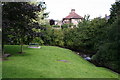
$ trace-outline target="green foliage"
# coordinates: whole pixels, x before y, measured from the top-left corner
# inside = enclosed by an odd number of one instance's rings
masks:
[[[32,21],[37,22],[41,25],[45,25],[49,24],[49,20],[47,19],[46,19],[49,13],[45,13],[45,11],[43,10],[39,12],[36,12],[37,17],[38,16],[35,21],[35,19]]]
[[[120,23],[120,15],[118,14],[120,10],[119,9],[120,5],[117,4],[120,4],[120,1],[117,2],[116,1],[114,5],[112,5],[111,12],[111,16],[108,22],[108,26],[109,26],[107,30],[106,29],[106,34],[105,36],[104,34],[105,38],[103,38],[103,42],[104,40],[103,45],[102,43],[99,47],[99,49],[96,54],[96,55],[93,56],[93,60],[101,65],[103,65],[114,70],[115,71],[120,73],[119,64],[120,66],[120,58],[118,58],[120,55],[119,55],[120,39],[120,32],[119,34],[120,30],[120,25],[119,27]]]
[[[52,27],[56,28],[60,28],[60,26],[58,25],[53,25]]]
[[[110,15],[109,23],[113,24],[112,23],[112,21],[113,23],[116,18],[116,16],[120,16],[120,0],[119,0],[115,2],[110,9],[111,14]]]
[[[68,23],[70,24],[67,23],[62,25],[61,26],[62,29],[67,28],[76,27],[76,26],[72,24],[74,23]]]
[[[107,33],[105,33],[106,31],[105,27],[106,21],[105,19],[96,18],[90,21],[88,18],[85,18],[85,21],[84,21],[80,23],[79,22],[79,27],[77,28],[68,28],[67,29],[68,25],[69,24],[65,24],[62,26],[66,25],[67,26],[66,28],[64,27],[63,29],[59,30],[52,29],[51,27],[47,27],[47,29],[42,31],[43,35],[42,37],[41,35],[41,38],[44,42],[45,45],[53,45],[65,47],[76,50],[81,51],[83,51],[87,53],[90,52],[95,52],[98,48],[99,44],[102,44],[102,39],[106,37],[103,36]],[[72,27],[72,24],[71,25]]]
[[[43,45],[44,43],[44,41],[39,37],[35,37],[32,42],[33,43],[38,43],[39,45]]]
[[[41,29],[32,28],[33,31],[37,33],[37,32],[41,32]]]
[[[89,25],[90,20],[89,19],[90,15],[85,15],[81,22],[79,22],[78,27],[86,26]]]
[[[74,23],[69,23],[68,25],[69,27],[76,26],[72,24]]]
[[[46,25],[41,25],[42,27],[51,29],[52,26],[48,24],[44,24]]]
[[[3,7],[3,32],[4,38],[3,38],[4,40],[3,41],[7,43],[18,44],[22,45],[24,44],[28,44],[28,42],[32,41],[36,36],[40,35],[40,26],[39,26],[38,22],[34,22],[33,20],[37,20],[35,19],[39,16],[35,13],[39,13],[42,9],[43,11],[42,7],[43,9],[42,5],[44,4],[35,5],[37,4],[31,4],[28,2],[14,2],[16,3],[10,2],[4,2],[2,7]],[[21,51],[22,53],[22,48]],[[39,34],[37,34],[38,32]]]
[[[43,40],[45,45],[50,45],[63,46],[64,44],[63,40],[64,36],[63,32],[61,31],[63,30],[58,30],[50,28],[45,29],[47,30],[41,31],[43,32],[43,36],[41,36],[42,40]]]
[[[71,28],[69,28],[63,29],[64,33],[64,42],[66,43],[64,43],[67,48],[71,48],[75,50],[87,52],[87,53],[93,51],[91,52],[95,52],[98,48],[99,44],[102,44],[102,39],[106,37],[103,36],[106,34],[105,23],[106,25],[106,20],[104,19],[96,18],[90,21],[88,18],[86,18],[81,22],[79,23],[78,28],[69,29]]]
[[[42,31],[43,35],[42,34],[41,38],[44,42],[44,45],[52,45],[52,39],[53,29],[52,31],[51,27],[47,28],[47,29]]]
[[[106,41],[101,45],[100,44],[99,50],[98,50],[96,55],[94,57],[93,55],[93,60],[99,63],[100,64],[110,68],[118,72],[120,72],[120,70],[118,66],[119,66],[120,62],[119,63],[120,59],[118,58],[119,56],[119,50],[120,40],[119,42],[120,38],[120,32],[119,34],[120,29],[120,25],[119,27],[120,23],[120,17],[116,19],[113,23],[113,24],[110,25],[110,29],[108,30],[108,34],[106,36],[108,37],[104,40]]]
[[[54,45],[61,46],[65,45],[64,44],[64,40],[63,42],[64,35],[62,31],[63,30],[54,30],[53,37],[53,41]]]
[[[65,28],[69,28],[69,25],[68,24],[64,24],[60,27],[63,29]]]

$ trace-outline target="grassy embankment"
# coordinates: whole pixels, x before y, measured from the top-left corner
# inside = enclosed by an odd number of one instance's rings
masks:
[[[70,50],[62,48],[51,46],[42,46],[42,48],[41,49],[37,49],[27,48],[27,46],[24,46],[24,54],[17,54],[18,51],[19,53],[20,47],[21,46],[10,45],[6,46],[5,47],[5,51],[12,54],[12,56],[7,59],[9,60],[3,61],[3,78],[117,78],[118,76],[119,75],[105,68],[100,67],[96,67],[96,66],[88,62],[76,54],[75,54]],[[66,60],[64,61],[59,61],[61,60]]]

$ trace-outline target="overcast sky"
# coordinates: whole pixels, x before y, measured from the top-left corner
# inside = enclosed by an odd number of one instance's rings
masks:
[[[95,18],[96,17],[102,16],[103,17],[104,17],[106,13],[108,16],[110,13],[111,4],[112,4],[116,1],[114,0],[43,0],[41,1],[45,1],[47,6],[47,10],[45,11],[50,12],[49,17],[49,19],[62,20],[62,18],[66,17],[69,13],[70,13],[71,9],[75,9],[77,14],[78,14],[83,17],[84,17],[85,14],[89,14],[91,19]]]

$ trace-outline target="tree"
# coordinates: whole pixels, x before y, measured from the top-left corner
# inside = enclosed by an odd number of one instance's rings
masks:
[[[45,25],[50,23],[49,22],[47,18],[50,16],[48,16],[49,12],[45,12],[46,8],[46,6],[45,2],[35,2],[30,4],[43,4],[41,5],[42,9],[40,12],[36,12],[36,15],[38,15],[36,19],[37,20],[33,19],[34,22],[38,22],[40,26],[41,25]]]
[[[2,24],[3,28],[3,32],[4,38],[3,36],[4,42],[4,43],[7,42],[5,43],[19,44],[21,45],[21,49],[20,53],[24,52],[23,51],[23,44],[28,41],[31,41],[34,37],[38,35],[35,31],[32,30],[32,28],[36,28],[36,29],[40,28],[39,24],[37,22],[33,22],[32,19],[36,19],[37,18],[37,14],[36,16],[35,12],[40,12],[42,9],[42,4],[37,5],[33,5],[27,2],[4,2],[3,5],[3,26]]]
[[[105,39],[103,39],[104,43],[98,46],[100,47],[97,49],[99,49],[96,54],[96,55],[93,56],[93,60],[96,62],[97,62],[98,65],[101,65],[112,69],[118,72],[120,72],[120,70],[118,66],[119,66],[120,62],[118,61],[120,61],[119,57],[119,53],[120,41],[119,43],[120,37],[120,32],[119,34],[120,30],[120,26],[119,28],[120,22],[120,17],[116,18],[116,20],[110,25],[110,29],[106,31],[108,31],[106,36],[108,37]]]
[[[51,19],[50,21],[50,25],[55,25],[55,20]]]
[[[90,19],[90,15],[85,15],[81,22],[79,22],[78,26],[81,27],[89,25],[90,21],[89,17]]]
[[[120,0],[119,0],[115,2],[110,9],[111,15],[110,13],[110,18],[109,21],[108,19],[109,23],[113,24],[111,23],[115,21],[114,20],[117,18],[115,17],[119,15],[120,17]]]
[[[108,22],[108,28],[106,29],[107,33],[106,35],[103,35],[107,38],[103,38],[103,42],[104,40],[103,44],[99,45],[99,49],[96,54],[96,55],[93,56],[93,61],[97,62],[98,65],[101,65],[109,68],[115,71],[120,73],[120,71],[119,67],[120,63],[119,61],[120,61],[119,55],[120,39],[120,32],[119,34],[120,30],[120,25],[119,27],[120,23],[120,14],[118,14],[120,11],[120,1],[116,2],[115,2],[114,6],[113,4],[111,10],[111,15],[110,13],[111,16]]]

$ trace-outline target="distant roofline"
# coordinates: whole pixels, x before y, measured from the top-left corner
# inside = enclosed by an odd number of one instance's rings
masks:
[[[80,18],[62,18],[65,19],[84,19],[82,17]]]
[[[71,9],[71,11],[68,16],[67,16],[64,18],[62,19],[83,19],[83,17],[82,17],[76,13],[75,14],[75,9]]]

